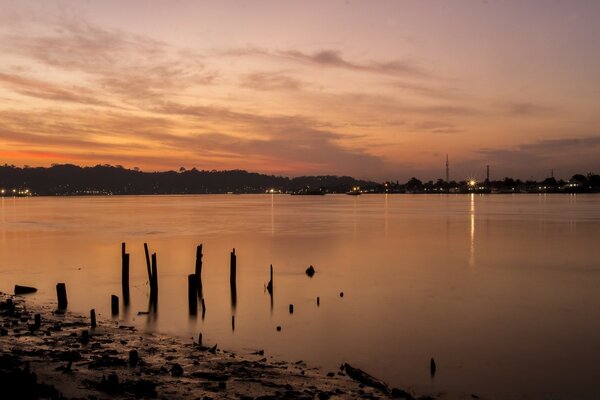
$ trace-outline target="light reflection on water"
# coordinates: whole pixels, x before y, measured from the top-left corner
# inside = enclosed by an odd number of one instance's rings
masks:
[[[477,393],[501,399],[523,393],[528,397],[595,398],[600,392],[596,373],[600,355],[597,339],[600,329],[600,248],[595,244],[600,232],[600,196],[588,195],[449,195],[372,195],[354,196],[212,195],[208,196],[179,196],[0,199],[0,290],[11,291],[15,283],[33,285],[41,290],[31,299],[55,301],[55,283],[66,282],[70,310],[86,313],[94,307],[102,318],[110,318],[110,294],[121,296],[121,242],[125,241],[131,257],[131,303],[119,316],[145,328],[192,338],[202,331],[205,342],[244,352],[264,348],[268,354],[291,360],[302,359],[332,372],[343,362],[354,364],[395,385],[425,392]],[[188,314],[187,275],[194,272],[195,252],[199,242],[204,246],[203,289],[206,311],[191,319]],[[137,315],[150,310],[143,242],[147,242],[158,257],[159,297],[156,313]],[[235,308],[229,283],[229,252],[235,247],[237,255],[237,279]],[[266,290],[271,263],[274,269],[273,298]],[[429,376],[429,358],[434,356],[438,367],[434,381]],[[312,279],[303,274],[310,263],[318,271]]]

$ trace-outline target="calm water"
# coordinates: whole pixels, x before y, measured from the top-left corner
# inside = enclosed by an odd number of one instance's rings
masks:
[[[351,363],[393,384],[424,393],[478,394],[493,398],[600,398],[600,195],[507,195],[487,196],[369,195],[359,196],[210,195],[206,196],[179,196],[0,199],[0,290],[11,292],[15,283],[32,285],[41,289],[31,299],[55,301],[55,283],[66,282],[70,310],[85,313],[95,307],[101,318],[110,318],[110,294],[120,295],[120,245],[125,241],[131,254],[131,305],[123,318],[147,329],[191,337],[203,331],[205,342],[240,351],[266,350],[267,355],[292,361],[301,359],[332,372],[343,362]],[[196,244],[204,243],[204,293],[207,308],[205,319],[188,317],[187,275],[194,270]],[[145,241],[158,256],[159,278],[159,303],[156,317],[136,314],[148,308],[148,289],[143,247]],[[232,309],[229,285],[229,253],[234,246],[238,255],[237,307]],[[273,308],[265,288],[271,263],[275,269],[275,288]],[[434,380],[429,377],[429,358],[434,356],[439,368]],[[303,272],[311,263],[318,272],[311,280]],[[293,302],[295,313],[290,316],[287,306]],[[231,315],[236,314],[235,332],[231,326]]]

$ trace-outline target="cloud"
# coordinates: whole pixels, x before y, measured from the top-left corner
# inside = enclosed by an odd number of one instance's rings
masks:
[[[256,73],[246,74],[241,77],[241,86],[244,87],[262,91],[281,90],[299,90],[304,84],[300,81],[296,79],[279,72],[254,72]]]
[[[92,85],[112,96],[116,94],[126,101],[133,102],[161,95],[167,92],[177,93],[192,86],[212,84],[218,75],[215,71],[205,71],[204,64],[198,55],[178,50],[164,43],[145,36],[114,30],[103,29],[81,21],[69,20],[62,21],[46,31],[52,33],[38,34],[26,30],[17,34],[6,34],[0,37],[0,50],[5,53],[25,57],[41,64],[61,70],[82,73]]]
[[[430,77],[430,74],[424,69],[411,62],[403,60],[357,62],[351,61],[344,57],[340,51],[332,49],[324,49],[312,53],[295,50],[270,50],[259,47],[242,48],[230,49],[214,53],[221,56],[243,57],[248,56],[271,57],[282,58],[296,62],[310,65],[344,69],[354,71],[395,76]]]
[[[553,108],[545,105],[537,104],[529,102],[521,102],[509,101],[501,104],[501,108],[505,110],[508,113],[515,116],[542,116],[554,113],[557,111]]]
[[[26,96],[34,97],[42,99],[92,105],[109,105],[108,103],[94,97],[93,91],[82,87],[74,86],[69,90],[50,83],[17,75],[11,75],[0,72],[0,84]]]
[[[575,138],[544,139],[534,142],[521,144],[513,147],[496,149],[490,148],[482,148],[478,152],[487,162],[495,165],[501,172],[503,176],[516,175],[522,171],[529,171],[534,174],[541,174],[541,176],[548,176],[551,169],[561,173],[567,178],[576,173],[585,173],[590,171],[581,171],[582,166],[596,172],[600,171],[600,159],[598,155],[600,151],[600,135],[592,135]]]
[[[427,75],[425,71],[411,63],[399,60],[383,62],[370,61],[366,63],[359,63],[350,61],[344,58],[340,52],[336,50],[326,49],[313,53],[307,53],[295,50],[278,52],[279,55],[300,61],[321,66],[342,68],[350,70],[382,74],[395,75],[403,75],[422,76]]]

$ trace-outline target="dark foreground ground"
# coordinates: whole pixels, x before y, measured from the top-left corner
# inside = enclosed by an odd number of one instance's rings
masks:
[[[120,399],[143,398],[176,399],[307,399],[352,398],[378,399],[395,398],[414,399],[415,395],[396,388],[393,389],[362,371],[346,364],[334,373],[324,373],[316,369],[307,367],[302,361],[291,363],[267,360],[261,350],[251,354],[237,354],[219,349],[214,343],[201,345],[166,336],[139,332],[132,327],[120,325],[115,321],[98,321],[97,328],[91,328],[89,318],[55,310],[54,306],[40,306],[27,303],[22,297],[0,294],[0,399]],[[40,314],[38,326],[35,315]]]

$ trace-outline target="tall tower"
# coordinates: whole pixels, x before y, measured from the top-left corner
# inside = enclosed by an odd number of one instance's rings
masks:
[[[450,182],[449,171],[449,164],[448,153],[446,156],[446,182],[448,183]]]

